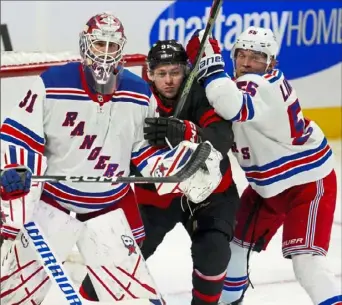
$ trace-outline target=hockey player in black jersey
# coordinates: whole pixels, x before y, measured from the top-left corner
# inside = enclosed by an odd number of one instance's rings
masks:
[[[222,180],[220,185],[206,201],[196,204],[188,201],[181,193],[177,194],[159,196],[153,184],[135,184],[135,191],[146,232],[146,237],[140,248],[144,257],[148,259],[162,242],[166,234],[174,228],[177,223],[182,223],[191,238],[192,244],[191,248],[193,263],[192,281],[193,285],[191,305],[217,305],[221,295],[226,274],[226,270],[230,257],[230,248],[229,243],[233,236],[235,217],[239,202],[239,196],[232,175],[230,163],[227,154],[233,143],[233,136],[231,123],[218,116],[209,104],[204,89],[195,81],[179,118],[172,117],[178,98],[189,72],[188,59],[183,46],[174,40],[157,41],[150,51],[147,60],[151,86],[157,99],[160,118],[156,119],[150,118],[146,119],[144,133],[150,144],[157,146],[176,145],[185,139],[195,142],[208,140],[225,157],[221,162]],[[98,300],[88,275],[83,283],[82,288],[91,299]],[[138,171],[132,166],[131,172],[139,175]]]
[[[146,260],[152,255],[167,233],[172,230],[177,223],[181,222],[189,234],[192,241],[193,275],[192,305],[214,305],[218,304],[226,274],[225,270],[230,258],[230,252],[229,243],[233,235],[235,216],[239,201],[238,193],[235,184],[232,179],[231,167],[227,154],[233,142],[232,124],[218,116],[209,104],[203,88],[195,81],[189,94],[188,99],[178,119],[172,117],[176,104],[189,71],[187,56],[183,46],[174,40],[157,41],[151,49],[147,58],[149,72],[148,76],[153,90],[157,98],[160,118],[148,118],[144,121],[147,125],[144,130],[146,139],[153,145],[158,146],[169,145],[174,146],[186,139],[194,142],[209,141],[226,157],[221,162],[221,167],[223,178],[221,184],[207,200],[198,204],[187,202],[186,198],[182,198],[182,194],[159,196],[153,185],[136,185],[135,189],[146,232],[146,238],[141,248],[143,254]]]

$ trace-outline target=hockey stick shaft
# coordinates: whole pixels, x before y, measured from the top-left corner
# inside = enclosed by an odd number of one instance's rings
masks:
[[[127,177],[120,177],[88,176],[32,176],[32,181],[37,182],[61,182],[90,183],[135,183],[139,184],[154,183],[179,183],[189,178],[199,170],[205,163],[211,151],[211,147],[209,143],[204,142],[199,144],[197,148],[193,153],[186,165],[178,172],[175,175],[163,177],[135,177],[131,176]]]
[[[178,118],[183,109],[195,78],[199,64],[204,52],[205,46],[206,48],[207,39],[212,32],[218,13],[222,5],[223,0],[214,0],[212,5],[210,14],[205,30],[203,37],[201,41],[199,51],[197,55],[195,60],[195,64],[192,68],[192,70],[189,75],[187,79],[185,84],[178,102],[175,109],[174,117]]]

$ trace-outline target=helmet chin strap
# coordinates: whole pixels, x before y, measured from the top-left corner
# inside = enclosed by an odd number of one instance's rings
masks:
[[[270,67],[270,63],[271,64],[270,62],[266,67],[265,69],[265,73],[268,72],[268,71]]]
[[[266,61],[267,65],[265,69],[265,72],[269,72],[268,71],[272,62],[272,56],[268,55],[267,56],[267,63]]]
[[[234,78],[238,77],[236,75],[236,71],[235,60],[232,60],[233,66],[233,72]]]

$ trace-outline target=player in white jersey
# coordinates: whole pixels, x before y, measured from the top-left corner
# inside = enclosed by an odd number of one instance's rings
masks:
[[[239,36],[231,51],[231,56],[235,69],[235,82],[224,71],[224,63],[217,40],[210,38],[207,44],[198,69],[198,77],[205,88],[210,103],[223,118],[232,121],[235,143],[234,153],[240,165],[245,172],[249,185],[242,194],[240,209],[237,216],[237,224],[232,247],[232,256],[228,267],[225,287],[221,300],[222,304],[229,304],[239,299],[248,285],[248,260],[250,250],[263,251],[279,227],[283,224],[283,257],[292,259],[295,276],[315,304],[325,305],[342,304],[342,296],[338,281],[329,270],[325,256],[328,251],[335,207],[337,187],[332,152],[323,133],[316,123],[303,117],[298,97],[294,89],[281,71],[275,68],[277,63],[276,58],[279,48],[273,33],[270,29],[250,27]],[[197,31],[187,46],[188,57],[193,62],[204,31]]]
[[[123,51],[126,40],[123,26],[117,17],[104,13],[90,18],[80,36],[80,50],[82,61],[51,68],[38,77],[1,127],[1,210],[6,217],[0,233],[9,241],[19,237],[10,245],[10,250],[2,262],[1,273],[1,298],[3,304],[41,304],[49,285],[48,277],[29,249],[29,244],[19,232],[33,219],[40,226],[63,262],[76,242],[87,266],[100,301],[124,300],[133,296],[148,299],[159,298],[146,271],[140,254],[135,245],[144,239],[144,228],[130,184],[52,182],[41,183],[31,182],[31,175],[109,176],[129,176],[130,161],[135,164],[143,176],[161,176],[160,166],[166,169],[165,175],[172,175],[184,167],[197,145],[185,141],[173,149],[151,147],[144,139],[143,130],[145,118],[157,116],[157,103],[148,85],[144,80],[123,68]],[[160,193],[181,192],[198,202],[210,195],[220,182],[219,161],[223,156],[213,149],[206,163],[209,171],[218,171],[211,176],[207,171],[199,170],[189,179],[179,184],[158,184]],[[114,260],[135,279],[124,292],[117,285],[126,285],[123,280],[117,279],[119,271],[112,266]],[[77,213],[77,221],[69,216],[70,211]],[[125,214],[120,221],[113,220]],[[118,214],[122,209],[124,214]]]

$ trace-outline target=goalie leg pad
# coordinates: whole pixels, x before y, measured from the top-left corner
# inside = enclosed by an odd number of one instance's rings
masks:
[[[134,238],[124,213],[121,208],[89,220],[86,222],[87,230],[85,230],[77,244],[84,261],[87,266],[87,270],[99,300],[102,301],[120,301],[132,299],[161,299],[156,286],[148,270],[145,262],[141,254],[139,247]]]
[[[82,214],[77,214],[77,219],[83,222],[93,218],[98,217],[119,208],[123,209],[124,213],[132,231],[136,242],[140,244],[145,238],[145,234],[143,222],[140,213],[139,208],[136,202],[136,198],[134,193],[131,189],[120,201],[104,209],[93,212]]]
[[[36,261],[37,255],[23,233],[20,231],[16,238],[12,243],[1,263],[1,299],[4,304],[18,304],[22,305],[31,304],[40,304],[43,300],[50,286],[49,278],[40,263]],[[39,224],[44,230],[45,235],[57,250],[58,256],[64,260],[74,246],[79,235],[83,227],[82,223],[72,218],[68,215],[50,206],[41,202],[37,205],[37,209],[34,213],[31,220]],[[40,253],[46,255],[46,259],[52,259],[49,255],[49,250],[41,241],[36,240],[34,247],[39,248]],[[28,225],[26,231],[30,236],[34,236],[35,232],[30,230]]]
[[[36,263],[35,259],[35,255],[32,250],[28,246],[28,241],[22,238],[22,234],[20,232],[16,239],[12,243],[3,259],[1,267],[1,292],[0,296],[1,300],[4,304],[34,304],[32,301],[38,304],[42,301],[45,294],[49,288],[48,277],[45,273],[42,266]]]

